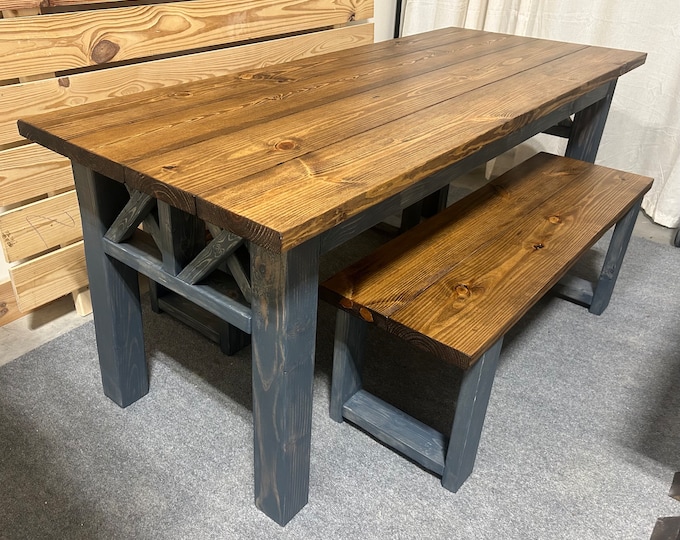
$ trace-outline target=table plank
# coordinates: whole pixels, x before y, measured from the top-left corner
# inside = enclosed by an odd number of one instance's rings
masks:
[[[366,84],[369,90],[359,93],[342,92],[339,96],[335,88],[327,99],[321,98],[304,106],[307,99],[299,99],[291,104],[281,103],[279,113],[273,111],[271,119],[253,124],[250,113],[239,129],[224,128],[225,134],[215,133],[207,141],[203,132],[199,132],[199,141],[193,143],[192,133],[184,125],[172,126],[180,129],[163,130],[163,139],[177,135],[182,138],[171,147],[140,160],[130,159],[126,165],[135,172],[127,177],[130,184],[147,191],[157,182],[170,183],[175,187],[193,194],[197,194],[216,185],[225,186],[238,182],[243,178],[342,140],[370,130],[400,118],[415,110],[424,109],[515,73],[537,66],[576,50],[579,46],[562,46],[547,47],[537,43],[524,43],[496,54],[470,58],[453,65],[446,61],[433,63],[444,64],[442,68],[420,72],[418,67],[428,64],[426,57],[412,66],[401,66],[393,78],[380,69],[366,79],[377,79],[376,84]],[[97,151],[115,161],[135,153],[128,148],[136,143],[124,139],[119,147],[98,147]],[[352,92],[365,85],[359,79]],[[181,180],[174,180],[180,170]]]
[[[355,136],[335,143],[242,180],[237,189],[230,186],[197,194],[197,212],[202,219],[231,228],[236,233],[275,250],[285,250],[327,230],[428,176],[517,130],[531,121],[552,111],[635,67],[645,57],[622,51],[589,48],[483,87],[474,92],[437,104]]]
[[[286,80],[274,88],[266,87],[261,92],[255,91],[216,94],[212,100],[205,100],[203,96],[188,101],[183,108],[174,111],[134,117],[128,113],[119,124],[69,139],[73,145],[85,147],[107,159],[116,162],[123,159],[132,167],[146,168],[136,162],[148,156],[151,164],[162,154],[174,152],[169,159],[179,160],[199,154],[211,153],[215,148],[225,151],[224,135],[236,135],[241,146],[252,139],[244,130],[256,132],[273,120],[290,125],[308,126],[308,119],[298,118],[297,113],[310,115],[313,109],[324,108],[324,117],[331,113],[336,101],[345,103],[355,98],[360,99],[365,93],[391,86],[404,92],[408,90],[408,85],[430,85],[440,77],[453,76],[442,71],[451,71],[452,65],[451,53],[456,52],[454,65],[467,73],[471,73],[471,64],[488,53],[487,45],[490,37],[482,35],[471,39],[429,48],[404,55],[392,56],[358,64],[351,58],[346,58],[347,62],[336,62],[331,72],[298,77],[294,80]],[[549,51],[541,52],[535,43],[531,43],[522,38],[509,36],[503,40],[509,50],[504,52],[508,59],[523,53],[514,51],[525,47],[545,61],[549,54],[561,55],[583,46],[554,45]],[[160,144],[150,149],[137,144],[130,136],[131,130],[136,138],[163,135]],[[280,76],[275,72],[258,72],[257,76],[270,81]],[[352,111],[363,110],[368,104],[377,109],[374,98],[362,107],[361,103],[353,104]],[[313,112],[317,125],[323,121],[318,110]],[[499,62],[490,61],[483,65],[491,68]]]

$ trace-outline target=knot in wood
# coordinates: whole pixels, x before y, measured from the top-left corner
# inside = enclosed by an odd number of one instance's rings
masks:
[[[62,77],[58,79],[58,85],[61,87],[67,88],[70,87],[70,81],[69,77]]]
[[[164,165],[166,166],[162,166],[162,169],[166,171],[175,171],[173,170],[177,169],[177,165]]]
[[[537,243],[533,245],[533,249],[536,250],[537,250],[541,249],[545,247],[543,243]]]
[[[359,314],[363,320],[367,321],[368,322],[373,322],[373,317],[370,311],[364,307],[359,308]]]
[[[108,40],[103,39],[94,46],[91,53],[91,58],[95,64],[100,64],[105,63],[113,59],[120,49],[119,45]]]
[[[549,222],[553,224],[557,224],[561,222],[562,221],[560,217],[556,215],[554,215],[549,217]]]
[[[265,80],[282,83],[284,83],[294,80],[284,76],[279,73],[273,72],[245,72],[247,73],[242,73],[237,77],[242,80]]]
[[[455,292],[459,298],[465,298],[470,296],[471,292],[468,286],[464,284],[457,284],[454,289]]]
[[[2,232],[2,239],[8,247],[13,247],[15,243],[15,241],[11,233],[7,232]]]
[[[281,140],[274,145],[275,149],[279,150],[280,151],[289,151],[294,150],[297,146],[295,142],[291,140]]]
[[[343,298],[340,300],[340,304],[343,308],[347,309],[351,309],[353,305],[353,301],[348,298]]]

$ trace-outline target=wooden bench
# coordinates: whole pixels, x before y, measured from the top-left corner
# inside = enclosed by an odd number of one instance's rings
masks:
[[[569,269],[612,225],[616,224],[598,283],[592,286],[571,282],[559,288],[559,293],[589,307],[591,312],[600,314],[607,306],[644,193],[651,187],[652,179],[548,154],[539,154],[409,231],[322,283],[320,296],[338,307],[330,415],[338,422],[348,419],[391,447],[439,475],[445,488],[456,492],[473,469],[481,432],[504,334],[566,274]],[[362,389],[362,341],[369,322],[464,370],[450,439]]]

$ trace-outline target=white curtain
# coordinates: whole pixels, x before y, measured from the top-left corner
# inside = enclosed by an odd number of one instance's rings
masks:
[[[449,26],[455,26],[616,48],[648,52],[646,64],[623,76],[619,80],[597,159],[600,164],[654,177],[655,183],[643,202],[643,209],[655,222],[668,227],[680,226],[680,0],[529,0],[408,0],[404,14],[403,36]],[[559,153],[563,145],[542,134],[529,143],[530,152],[542,149]]]

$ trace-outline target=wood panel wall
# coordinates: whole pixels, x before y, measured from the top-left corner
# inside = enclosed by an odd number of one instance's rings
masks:
[[[87,284],[79,215],[69,160],[20,138],[15,125],[18,118],[114,97],[359,46],[373,41],[373,25],[366,20],[373,16],[373,0],[192,0],[176,2],[100,0],[0,0],[0,211],[0,240],[19,310],[26,311],[73,292],[79,312],[86,313],[91,309],[83,291]]]

